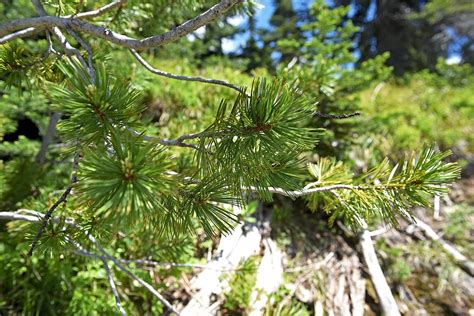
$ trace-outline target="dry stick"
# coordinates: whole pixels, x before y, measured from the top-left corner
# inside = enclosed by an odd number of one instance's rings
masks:
[[[97,241],[94,236],[91,235],[87,232],[86,234],[88,238],[96,247],[96,248],[110,260],[121,270],[127,274],[134,279],[143,286],[162,302],[168,309],[178,315],[180,314],[170,302],[166,299],[149,284],[137,276],[132,272],[122,265],[116,258],[112,256],[107,252],[105,250]]]
[[[119,310],[121,315],[123,316],[127,315],[121,304],[117,289],[110,269],[105,258],[101,257],[99,257],[103,264],[108,276],[109,283],[113,293],[115,299],[116,305]]]
[[[111,31],[111,30],[79,19],[49,16],[45,16],[15,20],[7,22],[0,26],[0,44],[12,39],[10,34],[27,28],[34,27],[40,30],[48,28],[55,28],[60,27],[64,28],[68,26],[72,27],[74,30],[83,32],[100,38],[123,47],[138,49],[146,49],[161,46],[173,42],[207,24],[216,18],[222,15],[232,7],[237,4],[243,2],[243,0],[223,0],[203,13],[162,34],[153,36],[143,39],[136,39]],[[38,0],[32,0],[36,7]]]
[[[256,274],[256,282],[250,295],[250,310],[248,314],[250,316],[262,315],[264,309],[270,295],[276,292],[283,282],[283,256],[281,251],[274,240],[270,238],[266,238],[261,241],[265,246],[264,254],[261,261]]]
[[[443,248],[454,260],[462,269],[472,277],[474,274],[474,263],[471,261],[454,247],[447,242],[439,235],[428,225],[418,218],[414,217],[415,221],[414,225],[422,230],[427,237],[434,241],[439,243]]]
[[[381,268],[375,251],[374,245],[369,232],[367,228],[367,224],[361,218],[361,223],[364,225],[363,230],[360,236],[360,244],[362,251],[368,270],[370,276],[380,302],[381,307],[385,316],[399,316],[400,314],[397,304],[395,300]]]
[[[71,179],[70,183],[59,199],[54,203],[46,213],[43,218],[42,224],[35,237],[32,243],[28,252],[28,256],[32,256],[33,252],[43,233],[52,215],[55,210],[61,203],[65,202],[68,196],[71,191],[73,186],[77,181],[77,170],[79,159],[80,154],[78,149],[76,146],[76,150],[74,155],[73,166],[73,170]]]
[[[211,84],[224,86],[235,90],[242,94],[246,95],[247,97],[251,97],[243,89],[235,85],[223,80],[211,79],[200,77],[186,76],[182,75],[178,75],[170,73],[154,68],[141,57],[138,52],[134,49],[130,49],[130,51],[135,58],[149,71],[157,75],[173,79],[185,81],[190,81],[206,83]]]

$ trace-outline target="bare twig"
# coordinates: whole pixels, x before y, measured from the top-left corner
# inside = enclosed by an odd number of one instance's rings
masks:
[[[51,28],[54,35],[60,43],[64,50],[67,56],[75,56],[80,61],[84,68],[88,68],[86,63],[79,50],[71,45],[66,38],[59,28],[53,25]],[[42,17],[48,18],[47,14],[40,0],[32,0],[33,5],[38,14]],[[3,38],[0,38],[0,44],[3,43]]]
[[[428,238],[435,242],[438,242],[443,248],[454,260],[463,270],[471,276],[474,276],[474,262],[471,261],[453,246],[447,242],[427,224],[418,218],[414,217],[415,221],[412,225],[415,225],[416,227],[421,229]]]
[[[33,27],[29,27],[6,35],[0,38],[0,44],[3,44],[14,40],[17,39],[31,36],[40,32],[42,30],[38,30],[38,29]]]
[[[336,115],[338,114],[332,114],[322,113],[318,111],[316,113],[315,111],[315,116],[320,117],[318,118],[333,119],[345,119],[357,116],[361,115],[360,114],[359,112],[348,113],[346,114],[342,114]]]
[[[49,16],[43,16],[10,21],[0,26],[0,44],[4,43],[12,39],[12,33],[25,29],[33,27],[39,30],[50,28],[65,28],[69,26],[75,30],[95,36],[123,47],[132,48],[141,50],[149,48],[161,46],[177,40],[182,37],[190,33],[207,24],[216,18],[222,15],[228,10],[235,5],[242,2],[244,0],[223,0],[206,11],[192,19],[185,22],[169,31],[162,34],[153,36],[143,39],[135,39],[112,31],[104,27],[98,26],[80,19]],[[38,3],[38,0],[31,0]]]
[[[121,259],[119,261],[127,264],[134,263],[139,265],[152,266],[157,266],[165,268],[175,268],[179,267],[184,268],[189,268],[206,269],[218,271],[239,271],[239,268],[216,268],[211,266],[207,264],[199,264],[181,263],[163,262],[159,262],[151,260],[141,259],[137,259],[129,260]]]
[[[199,82],[218,85],[224,86],[235,90],[242,94],[246,95],[247,97],[251,97],[243,89],[235,85],[228,82],[222,80],[210,79],[201,77],[197,77],[178,75],[170,73],[154,68],[141,57],[138,52],[134,49],[130,49],[130,51],[137,60],[141,64],[149,71],[157,75],[173,79],[185,81],[190,81]]]
[[[92,82],[95,86],[96,81],[96,77],[93,62],[93,55],[92,50],[88,44],[73,30],[69,27],[65,28],[69,34],[74,37],[79,44],[86,50],[88,58],[88,65],[86,69],[87,69]]]
[[[102,256],[86,251],[74,243],[78,249],[76,253],[80,255],[102,259],[107,259],[113,262],[120,270],[124,272],[143,286],[162,302],[168,309],[178,315],[179,313],[171,304],[168,300],[167,300],[148,283],[137,276],[132,272],[121,264],[119,259],[117,259],[109,254],[98,242],[94,236],[87,232],[85,234],[89,240],[93,243],[97,250],[103,254]],[[19,220],[31,222],[45,222],[46,215],[41,214],[41,213],[29,210],[20,210],[17,212],[0,212],[0,219],[9,220]],[[77,226],[72,219],[66,219],[64,224],[77,228]],[[54,217],[50,219],[55,222],[59,222],[60,219]],[[20,213],[26,213],[32,215],[23,215]]]
[[[73,15],[63,16],[66,18],[72,18],[87,19],[96,17],[101,15],[117,7],[121,7],[123,4],[127,2],[127,0],[116,0],[95,10],[94,10],[83,12]]]
[[[123,316],[127,315],[121,304],[120,300],[115,283],[110,269],[105,258],[101,257],[99,257],[100,259],[103,263],[104,269],[106,270],[108,277],[109,283],[113,293],[115,299],[116,305],[119,310],[121,315]]]
[[[50,57],[49,56],[50,54],[61,55],[56,51],[55,51],[51,37],[51,35],[49,31],[46,31],[46,36],[48,44],[47,52],[46,53],[44,58]]]
[[[70,183],[59,199],[53,204],[46,213],[43,218],[42,223],[30,247],[28,254],[30,256],[32,256],[33,252],[43,233],[52,215],[55,210],[61,203],[65,202],[72,189],[73,185],[77,182],[77,169],[79,161],[80,153],[77,147],[74,155],[73,164],[73,168],[72,175]]]
[[[13,221],[14,220],[18,220],[35,223],[39,222],[41,220],[42,216],[28,215],[24,215],[19,212],[0,212],[0,219],[5,220]]]
[[[87,233],[87,237],[104,256],[110,260],[121,270],[134,279],[143,286],[162,302],[168,309],[178,315],[180,314],[170,302],[165,298],[149,284],[140,278],[121,264],[119,260],[112,256],[107,252],[105,250],[97,241],[91,234]]]

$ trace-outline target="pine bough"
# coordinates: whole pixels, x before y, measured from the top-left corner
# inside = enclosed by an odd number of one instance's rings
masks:
[[[271,202],[273,194],[306,199],[310,208],[314,210],[321,208],[330,214],[331,223],[338,219],[356,230],[378,219],[392,225],[396,224],[398,215],[411,220],[410,207],[427,205],[429,196],[445,192],[447,186],[460,176],[457,164],[443,162],[450,153],[438,153],[430,146],[392,166],[387,159],[365,175],[355,176],[340,162],[322,158],[316,163],[305,164],[304,154],[313,150],[322,131],[307,126],[308,118],[319,115],[314,100],[309,100],[299,93],[298,87],[281,79],[257,79],[249,90],[221,80],[174,75],[153,68],[135,50],[161,46],[176,40],[205,25],[243,1],[237,0],[224,0],[200,15],[165,33],[143,39],[135,39],[84,20],[99,16],[124,5],[126,1],[115,1],[99,9],[70,16],[56,17],[47,15],[40,1],[32,1],[40,17],[10,21],[0,26],[0,43],[5,44],[1,49],[0,68],[6,85],[13,85],[23,78],[22,74],[31,74],[31,62],[11,41],[44,32],[49,40],[46,58],[33,59],[33,63],[44,63],[44,68],[58,66],[59,72],[48,84],[48,96],[55,105],[55,111],[64,116],[57,126],[63,143],[70,144],[70,153],[76,151],[73,179],[56,206],[68,199],[72,219],[51,221],[55,207],[35,220],[16,213],[9,218],[43,223],[37,233],[30,251],[31,255],[36,245],[46,244],[50,238],[68,238],[63,243],[72,246],[77,254],[98,258],[104,263],[119,311],[124,314],[107,261],[112,260],[118,268],[138,280],[136,276],[103,249],[89,232],[103,229],[130,233],[139,228],[163,239],[194,231],[198,225],[208,234],[230,233],[239,219],[225,205],[243,205],[249,195]],[[206,130],[172,139],[162,139],[146,136],[146,127],[141,124],[140,117],[145,108],[139,101],[139,93],[131,84],[113,76],[102,61],[95,60],[90,45],[83,38],[84,34],[128,49],[146,69],[157,75],[175,79],[221,85],[239,92],[234,100],[222,101],[212,123]],[[176,164],[170,152],[170,146],[185,147],[194,152],[192,173],[185,176],[175,172]],[[91,253],[81,248],[70,229],[83,232],[94,244],[98,253]],[[172,311],[179,312],[148,284],[142,283]],[[69,233],[61,236],[42,233],[59,225]],[[63,33],[69,34],[81,47],[72,47]],[[67,57],[59,57],[61,48]],[[57,52],[55,44],[61,45]]]

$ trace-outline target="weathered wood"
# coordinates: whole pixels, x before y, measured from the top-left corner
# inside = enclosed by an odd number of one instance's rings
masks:
[[[427,224],[418,218],[415,217],[415,221],[414,225],[423,231],[426,237],[434,241],[439,243],[448,254],[453,258],[457,265],[463,269],[467,273],[471,276],[474,276],[474,263],[471,261],[453,246],[443,239]]]
[[[283,262],[282,264],[283,256],[275,241],[269,238],[262,240],[265,247],[264,254],[257,271],[256,284],[251,294],[250,304],[251,308],[249,315],[252,316],[257,316],[262,315],[267,302],[268,298],[272,293],[276,292],[283,283]]]
[[[226,271],[232,274],[232,270],[237,268],[239,264],[249,258],[249,257],[258,253],[260,249],[261,235],[256,225],[245,225],[241,224],[236,227],[232,233],[221,238],[217,251],[217,257],[208,264],[209,269],[206,269],[191,280],[190,288],[194,293],[192,298],[180,313],[184,316],[198,316],[214,315],[220,306],[220,302],[213,302],[211,297],[220,297],[226,289],[226,282],[220,278]]]
[[[400,311],[389,286],[386,280],[377,258],[373,242],[371,238],[370,232],[365,228],[360,236],[360,244],[366,265],[372,282],[380,302],[381,308],[385,316],[400,316]]]

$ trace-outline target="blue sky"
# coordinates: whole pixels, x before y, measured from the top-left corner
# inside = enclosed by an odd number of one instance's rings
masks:
[[[257,28],[269,28],[269,21],[274,11],[273,0],[259,0],[258,3],[262,4],[262,8],[256,11],[256,20]],[[233,39],[223,39],[222,46],[225,53],[238,52],[248,39],[249,35],[247,31],[236,35]],[[245,26],[248,20],[248,17],[244,15],[240,15],[228,19],[228,22],[236,26]],[[308,6],[311,1],[309,0],[293,0],[293,2],[295,9]],[[449,57],[447,60],[448,63],[459,63],[460,59],[459,53],[455,52],[450,52]],[[372,2],[365,20],[369,21],[373,19],[376,9],[375,2]],[[332,0],[326,0],[330,3]],[[349,16],[352,14],[349,11]]]
[[[274,11],[274,7],[271,0],[262,0],[258,2],[264,7],[256,11],[256,22],[258,28],[265,28],[269,27],[269,21]],[[223,49],[225,53],[228,53],[238,51],[241,46],[247,41],[249,35],[246,31],[246,33],[238,34],[232,39],[223,41]],[[241,15],[236,17],[228,19],[229,23],[230,23],[236,26],[245,26],[248,20],[247,16]]]

